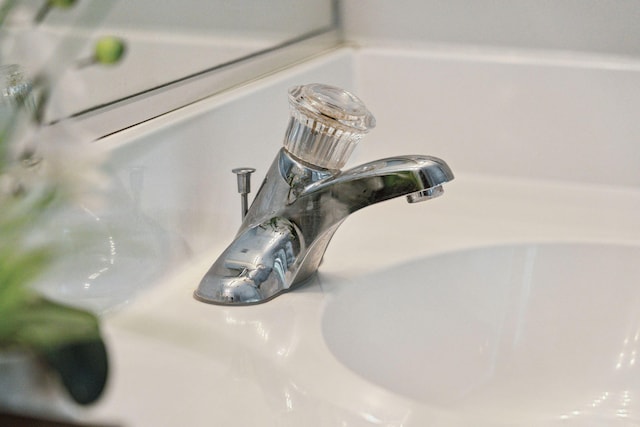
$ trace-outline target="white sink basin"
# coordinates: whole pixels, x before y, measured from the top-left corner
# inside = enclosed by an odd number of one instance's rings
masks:
[[[447,409],[493,425],[531,419],[580,420],[581,425],[598,425],[605,420],[640,420],[640,246],[593,244],[533,244],[487,247],[432,256],[380,272],[335,289],[335,295],[327,305],[323,319],[323,333],[329,348],[344,365],[371,382],[422,403]]]

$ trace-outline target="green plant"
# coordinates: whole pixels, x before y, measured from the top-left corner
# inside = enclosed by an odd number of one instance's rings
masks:
[[[33,117],[35,110],[30,106],[39,102],[31,97],[35,94],[29,89],[11,98],[5,96],[2,121],[3,125],[0,135],[0,351],[17,350],[31,353],[42,359],[50,368],[59,373],[63,383],[75,401],[83,404],[93,402],[100,396],[106,381],[108,369],[106,349],[101,337],[98,320],[92,313],[54,302],[36,293],[30,286],[50,265],[58,256],[64,256],[43,230],[47,221],[56,211],[72,201],[77,189],[63,170],[77,165],[55,164],[63,160],[57,148],[49,147],[45,150],[39,150],[40,146],[51,142],[38,140],[37,124]]]
[[[25,78],[15,65],[6,65],[1,68],[5,81],[1,83],[0,104],[0,352],[17,350],[35,356],[59,376],[72,398],[80,404],[92,403],[102,394],[108,374],[107,351],[101,335],[98,318],[91,312],[52,301],[33,290],[31,286],[35,279],[41,277],[56,259],[66,255],[48,234],[46,224],[51,217],[86,193],[101,178],[97,159],[94,155],[83,156],[82,151],[85,141],[48,140],[42,133],[42,112],[48,99],[50,83],[62,67],[53,63],[54,72],[41,71],[31,78]],[[10,0],[0,5],[0,26],[16,0]],[[121,41],[115,56],[112,42],[108,47],[110,61],[117,61],[125,48]],[[74,2],[47,1],[48,6],[71,6]]]

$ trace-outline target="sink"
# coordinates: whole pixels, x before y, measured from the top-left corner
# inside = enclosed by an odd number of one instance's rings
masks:
[[[640,247],[628,245],[577,243],[546,243],[485,247],[435,255],[375,273],[333,288],[322,318],[323,336],[328,347],[337,360],[363,378],[387,390],[426,405],[436,406],[473,419],[475,425],[518,425],[526,420],[536,425],[543,420],[584,425],[623,425],[640,418]]]
[[[188,253],[128,304],[106,314],[103,323],[114,367],[105,399],[92,409],[88,421],[136,426],[206,425],[245,426],[428,426],[432,427],[487,426],[639,426],[640,373],[637,368],[640,338],[640,177],[637,170],[639,126],[634,114],[639,98],[638,71],[626,65],[558,61],[512,56],[470,57],[406,51],[338,50],[324,57],[195,104],[101,141],[115,149],[111,166],[134,202],[130,225],[140,218],[171,232],[162,250],[186,248]],[[193,299],[191,283],[197,283],[234,235],[238,202],[230,170],[238,159],[264,173],[272,156],[268,135],[282,137],[277,118],[287,110],[273,102],[290,86],[315,81],[361,88],[383,126],[367,137],[370,158],[385,157],[391,143],[394,151],[419,152],[428,144],[430,152],[446,157],[459,174],[444,198],[408,208],[402,200],[385,202],[344,222],[334,237],[315,279],[269,303],[250,307],[226,307],[201,304]],[[144,171],[144,188],[138,193],[130,184],[130,171]],[[122,289],[130,289],[139,269],[126,269]],[[255,116],[258,126],[240,126],[237,118]],[[238,140],[223,150],[209,141]]]

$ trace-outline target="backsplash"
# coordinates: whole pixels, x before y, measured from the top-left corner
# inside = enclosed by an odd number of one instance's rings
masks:
[[[527,178],[563,180],[602,185],[640,186],[640,122],[636,119],[640,106],[640,60],[608,60],[575,55],[485,52],[391,49],[364,48],[357,53],[356,78],[358,92],[368,104],[378,120],[378,127],[365,141],[368,155],[374,157],[397,152],[426,152],[446,159],[456,171]]]

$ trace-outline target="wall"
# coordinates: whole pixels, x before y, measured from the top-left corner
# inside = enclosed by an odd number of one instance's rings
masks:
[[[541,49],[556,49],[626,55],[640,56],[640,0],[422,0],[395,2],[383,0],[343,0],[341,9],[343,22],[348,39],[362,42],[375,40],[402,42],[405,46],[424,43],[437,44],[456,44]]]

